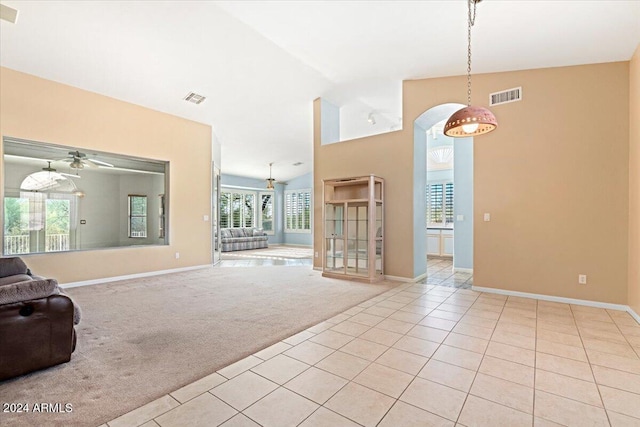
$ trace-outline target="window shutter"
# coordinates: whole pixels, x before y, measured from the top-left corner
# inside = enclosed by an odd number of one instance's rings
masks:
[[[286,223],[285,228],[287,229],[291,229],[292,227],[292,200],[291,193],[289,193],[285,195],[285,211]]]
[[[230,228],[230,223],[229,219],[230,217],[230,202],[231,194],[226,192],[222,192],[220,199],[220,228]]]
[[[291,190],[285,192],[285,229],[291,231],[304,231],[311,230],[311,194],[310,190],[299,191]]]
[[[443,222],[443,184],[431,184],[430,187],[430,215],[429,222],[434,223],[439,223]]]
[[[233,223],[232,227],[241,227],[242,215],[242,194],[236,193],[232,193],[232,219]]]
[[[304,200],[303,217],[304,215],[303,221],[304,219],[304,229],[309,230],[311,229],[310,219],[311,213],[310,215],[311,209],[311,194],[310,192],[307,192],[303,193]]]
[[[445,217],[446,223],[454,223],[454,187],[453,183],[449,182],[450,183],[446,183],[445,192]]]

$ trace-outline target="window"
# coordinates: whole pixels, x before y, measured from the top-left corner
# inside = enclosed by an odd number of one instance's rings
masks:
[[[453,182],[446,182],[444,183],[435,183],[426,185],[426,203],[427,207],[426,218],[427,227],[442,226],[446,226],[453,223],[454,217],[454,203],[453,205],[454,189]]]
[[[69,251],[70,247],[72,214],[75,204],[74,196],[62,194],[22,192],[20,197],[4,197],[4,242],[3,251],[4,255],[27,254],[27,253]]]
[[[231,193],[221,192],[220,199],[220,228],[230,228],[230,213],[229,215],[230,203]]]
[[[147,238],[147,196],[141,195],[128,195],[128,217],[129,221],[128,234],[129,238]]]
[[[258,195],[256,191],[234,190],[222,189],[220,196],[220,228],[227,228],[256,227],[256,201]]]
[[[272,193],[262,192],[259,194],[260,198],[260,212],[259,216],[260,222],[260,227],[268,234],[274,234],[274,211],[273,204],[274,194]]]
[[[165,195],[160,193],[159,198],[159,210],[158,208],[159,214],[158,222],[159,234],[159,238],[160,238],[164,239],[165,237],[166,220],[165,209]]]
[[[28,198],[10,197],[5,197],[4,202],[4,255],[10,255],[21,254],[30,252],[29,211],[30,204]]]
[[[70,216],[71,205],[70,200],[60,199],[47,199],[45,207],[46,212],[45,223],[45,236],[46,242],[45,251],[65,251],[69,250],[70,222],[71,214]]]
[[[285,191],[285,232],[296,232],[311,233],[311,192],[310,188],[305,190],[293,190]]]

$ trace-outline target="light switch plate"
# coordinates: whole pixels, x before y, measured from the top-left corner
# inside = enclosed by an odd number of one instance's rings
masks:
[[[457,221],[464,221],[464,215],[457,215]]]

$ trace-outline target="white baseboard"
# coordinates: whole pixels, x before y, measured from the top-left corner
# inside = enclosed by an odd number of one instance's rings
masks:
[[[454,272],[458,272],[465,273],[473,274],[473,269],[471,268],[460,268],[454,267],[453,270]]]
[[[631,308],[625,305],[578,299],[545,295],[543,294],[537,294],[493,288],[480,287],[476,286],[472,286],[472,290],[481,292],[492,293],[503,295],[537,299],[547,301],[565,303],[600,308],[630,312]],[[637,321],[640,317],[635,317]]]
[[[640,315],[639,315],[630,307],[629,306],[627,311],[639,324],[640,322]]]
[[[426,272],[414,278],[401,277],[399,276],[385,275],[386,280],[403,282],[408,283],[416,283],[427,278],[427,274]]]
[[[203,265],[156,271],[132,274],[128,275],[110,277],[106,278],[94,279],[84,281],[72,282],[59,285],[64,288],[72,288],[76,287],[107,283],[116,281],[139,278],[159,275],[193,270],[211,267],[208,263],[207,265]]]
[[[297,248],[301,248],[310,249],[314,247],[311,245],[292,244],[290,243],[281,243],[275,244],[274,242],[274,245],[290,247]]]

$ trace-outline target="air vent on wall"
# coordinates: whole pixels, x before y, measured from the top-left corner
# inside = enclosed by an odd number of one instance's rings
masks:
[[[200,95],[193,92],[190,92],[184,99],[184,100],[195,104],[199,104],[205,101],[206,97]]]
[[[490,94],[489,96],[490,104],[488,105],[493,106],[508,103],[519,101],[522,99],[522,87],[518,87]]]

